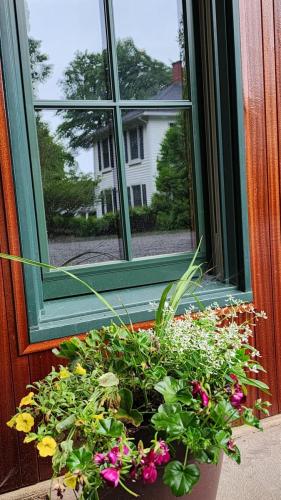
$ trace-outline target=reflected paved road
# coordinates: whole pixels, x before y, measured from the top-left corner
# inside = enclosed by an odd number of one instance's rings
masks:
[[[64,238],[59,238],[49,241],[50,262],[54,265],[60,266],[71,260],[70,265],[88,263],[102,262],[122,259],[121,241],[114,237],[94,237],[80,238],[66,237]],[[195,238],[194,232],[186,231],[171,231],[167,232],[139,233],[132,236],[133,257],[140,257],[188,251],[195,247],[193,242]]]

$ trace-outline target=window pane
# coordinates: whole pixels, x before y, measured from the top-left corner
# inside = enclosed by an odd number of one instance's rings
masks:
[[[189,94],[187,90],[186,66],[184,44],[184,35],[182,5],[181,0],[113,0],[114,7],[115,27],[117,42],[117,53],[121,99],[149,99],[170,100],[189,99]]]
[[[111,111],[73,111],[41,111],[37,113],[36,119],[47,228],[50,263],[60,266],[84,264],[122,259],[120,232],[119,199],[117,169],[99,172],[99,153],[98,144],[105,141],[104,136],[113,133],[112,127],[113,119]]]
[[[125,165],[127,186],[131,188],[132,197],[130,210],[133,256],[138,257],[192,251],[196,246],[194,226],[194,214],[192,188],[192,165],[191,116],[189,110],[167,109],[140,109],[129,111],[123,111],[123,127],[124,131],[131,127],[138,129],[140,123],[143,128],[143,136],[144,158],[135,163]]]
[[[135,159],[139,158],[138,145],[138,137],[137,130],[138,129],[134,128],[133,129],[129,131],[130,143],[130,156],[131,160],[135,160]]]
[[[133,201],[134,207],[142,206],[141,188],[141,186],[139,185],[135,186],[132,186],[133,196]]]
[[[108,59],[105,34],[103,11],[100,0],[26,0],[26,15],[33,88],[35,97],[39,99],[110,99],[111,95],[109,82]]]

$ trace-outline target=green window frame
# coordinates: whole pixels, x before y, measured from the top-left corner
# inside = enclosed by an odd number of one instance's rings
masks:
[[[236,294],[247,300],[251,299],[247,229],[247,212],[245,188],[245,171],[243,125],[243,111],[241,89],[238,0],[211,0],[207,2],[183,0],[184,28],[189,69],[190,100],[156,102],[152,100],[125,101],[120,98],[112,0],[104,0],[113,95],[109,101],[67,101],[33,100],[28,61],[28,44],[25,25],[24,4],[22,0],[1,0],[0,7],[1,60],[3,67],[21,241],[22,254],[32,259],[44,261],[48,259],[46,229],[34,115],[36,109],[81,109],[93,110],[104,109],[113,111],[116,137],[116,166],[119,170],[122,231],[125,259],[121,261],[67,268],[106,295],[124,319],[129,312],[132,321],[143,321],[154,318],[149,303],[158,299],[165,283],[177,278],[183,273],[192,257],[191,253],[139,258],[132,258],[128,192],[125,177],[126,149],[122,127],[122,110],[140,108],[190,110],[192,119],[195,210],[197,236],[205,235],[198,259],[202,262],[223,262],[220,280],[206,280],[200,298],[208,304],[214,300],[223,303],[227,293]],[[79,284],[74,282],[60,271],[43,271],[25,266],[24,274],[28,311],[30,341],[34,342],[78,333],[111,320],[110,314]],[[206,47],[211,43],[211,55],[205,49],[206,61],[203,61],[201,49],[205,42]],[[214,178],[216,174],[218,183],[204,182],[206,176]],[[190,297],[185,297],[179,313],[191,301]],[[210,124],[209,136],[203,125],[208,117]],[[233,82],[232,89],[229,83],[231,77]],[[215,230],[216,221],[220,227]]]

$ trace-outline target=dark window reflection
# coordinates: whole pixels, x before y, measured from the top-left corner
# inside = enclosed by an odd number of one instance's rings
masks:
[[[31,73],[34,94],[37,99],[111,99],[111,94],[109,82],[108,57],[106,42],[103,9],[100,0],[25,0],[26,16],[29,45]]]
[[[120,90],[121,98],[126,100],[137,99],[176,100],[189,98],[187,79],[187,65],[185,56],[182,0],[133,0],[113,0],[114,8],[115,28],[117,40],[117,54]]]
[[[66,122],[70,117],[66,112],[41,111],[37,113],[36,119],[43,189],[47,227],[50,263],[60,266],[65,265],[74,265],[107,261],[122,259],[122,253],[120,235],[119,197],[117,173],[117,169],[111,169],[109,162],[111,155],[115,159],[113,136],[113,120],[111,111],[71,111],[71,119],[75,126],[70,134],[70,128],[65,128]],[[88,137],[86,133],[88,129],[92,130]],[[112,147],[108,138],[111,137]]]

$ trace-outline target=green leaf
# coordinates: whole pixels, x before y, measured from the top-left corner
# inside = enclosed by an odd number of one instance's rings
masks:
[[[171,289],[173,285],[173,283],[169,283],[165,288],[163,292],[162,293],[159,303],[156,313],[156,319],[155,324],[156,330],[162,326],[163,317],[165,309],[165,305],[168,294]]]
[[[156,431],[165,431],[171,438],[175,439],[181,437],[185,433],[186,429],[190,427],[194,419],[194,413],[190,412],[185,412],[181,411],[181,405],[177,404],[165,404],[159,406],[158,412],[152,417],[151,421],[154,426]]]
[[[66,418],[58,423],[56,426],[56,428],[57,432],[61,432],[65,430],[70,428],[74,423],[76,421],[76,417],[73,413]]]
[[[113,373],[112,372],[108,372],[99,377],[98,382],[99,380],[99,385],[103,387],[111,387],[116,386],[119,384],[119,380],[117,376]]]
[[[231,433],[223,430],[220,430],[220,431],[216,433],[215,438],[216,441],[220,447],[224,447],[230,439]]]
[[[242,420],[243,418],[244,423],[248,425],[256,428],[262,430],[261,424],[259,419],[253,414],[253,410],[250,408],[246,408],[248,409],[245,409],[242,415]]]
[[[112,418],[108,418],[106,419],[100,420],[97,427],[96,428],[96,432],[101,435],[108,436],[116,438],[120,436],[124,430],[124,427],[122,423]]]
[[[120,389],[119,394],[121,399],[120,402],[120,407],[115,417],[116,418],[131,423],[136,427],[140,425],[143,420],[142,414],[137,410],[132,409],[133,403],[133,397],[132,392],[128,389],[125,388],[121,390]]]
[[[66,461],[66,464],[70,472],[79,471],[84,469],[92,460],[92,453],[88,450],[87,450],[83,447],[81,447],[81,448],[73,450],[73,451]]]
[[[177,497],[190,493],[193,487],[198,481],[200,476],[200,472],[198,466],[194,464],[192,464],[185,466],[179,461],[173,461],[168,464],[165,468],[163,479],[164,484],[165,484],[171,488],[173,494]]]
[[[184,389],[186,385],[184,381],[182,380],[178,380],[171,377],[166,376],[163,380],[159,382],[154,386],[155,390],[162,394],[166,403],[170,403],[177,402],[178,400],[177,393],[183,389]]]
[[[78,338],[74,337],[73,338],[67,341],[62,342],[59,347],[59,349],[53,349],[52,352],[58,357],[62,357],[70,360],[74,360],[77,356],[79,348],[80,347],[82,343],[81,342]]]

